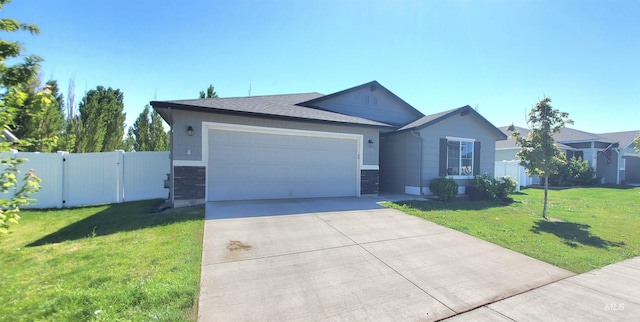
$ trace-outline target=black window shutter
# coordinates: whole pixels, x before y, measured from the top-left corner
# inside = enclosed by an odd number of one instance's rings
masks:
[[[439,175],[444,177],[447,173],[446,165],[447,163],[447,139],[445,138],[441,138],[440,140],[439,153]]]
[[[474,145],[474,158],[473,163],[474,161],[473,168],[473,175],[479,175],[480,173],[480,158],[481,142],[475,140]]]

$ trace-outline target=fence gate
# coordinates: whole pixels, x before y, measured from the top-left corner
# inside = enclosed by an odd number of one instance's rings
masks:
[[[125,153],[121,151],[110,152],[71,154],[65,152],[51,153],[38,153],[26,152],[2,153],[0,157],[28,158],[28,161],[18,167],[22,175],[32,168],[41,180],[41,188],[39,192],[33,195],[37,202],[24,208],[56,208],[82,206],[95,204],[112,203],[168,197],[168,189],[164,188],[164,181],[170,170],[170,163],[169,152],[137,152]]]

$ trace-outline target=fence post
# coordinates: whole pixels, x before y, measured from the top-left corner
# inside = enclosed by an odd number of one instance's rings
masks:
[[[64,204],[65,196],[65,176],[64,178],[65,168],[64,170],[65,159],[69,152],[63,151],[57,151],[56,154],[57,157],[56,161],[60,164],[56,167],[59,172],[60,181],[61,180],[59,188],[60,188],[57,196],[56,207],[57,209],[63,208]]]
[[[69,171],[68,164],[69,152],[64,151],[56,152],[62,155],[62,162],[61,166],[62,176],[62,186],[61,199],[60,203],[62,208],[67,207],[67,201],[69,197]]]
[[[117,190],[117,194],[116,203],[120,203],[124,202],[125,187],[124,186],[124,150],[115,150],[116,154],[117,178],[116,188]]]

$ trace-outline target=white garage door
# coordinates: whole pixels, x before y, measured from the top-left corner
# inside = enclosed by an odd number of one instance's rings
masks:
[[[294,198],[353,196],[358,195],[358,136],[339,136],[325,135],[319,132],[267,132],[241,131],[211,128],[208,132],[208,157],[207,192],[209,201]]]

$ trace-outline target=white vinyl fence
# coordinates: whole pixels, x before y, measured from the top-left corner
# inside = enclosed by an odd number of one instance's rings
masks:
[[[496,161],[494,174],[496,178],[507,176],[509,176],[517,181],[518,185],[517,186],[516,191],[520,191],[520,187],[524,187],[532,185],[532,178],[527,175],[524,167],[520,166],[518,160],[513,160],[509,161],[505,160],[503,161]]]
[[[64,152],[52,153],[36,153],[22,152],[1,154],[2,158],[8,157],[27,158],[27,162],[19,166],[21,176],[30,169],[34,169],[36,174],[41,180],[41,190],[33,196],[37,202],[24,208],[56,208],[82,206],[95,204],[114,203],[168,197],[168,189],[164,188],[164,183],[170,170],[170,163],[169,152],[130,152],[116,151],[112,152],[72,154]]]

